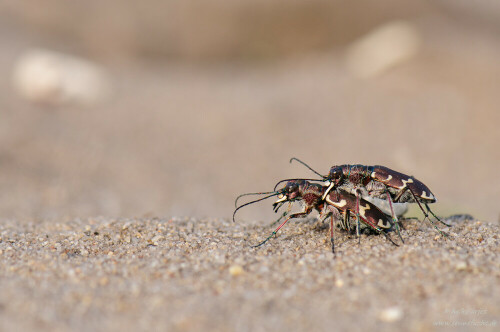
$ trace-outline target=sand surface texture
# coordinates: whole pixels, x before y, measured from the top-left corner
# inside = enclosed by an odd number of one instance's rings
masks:
[[[92,331],[142,330],[169,331],[321,331],[344,330],[425,331],[446,329],[455,331],[496,330],[500,312],[499,279],[500,275],[498,226],[461,216],[446,219],[451,225],[449,238],[442,238],[428,222],[407,220],[403,233],[406,243],[398,248],[379,235],[362,235],[360,245],[354,235],[336,231],[337,253],[335,257],[330,253],[329,230],[310,219],[293,222],[283,228],[276,237],[260,248],[250,248],[273,231],[263,223],[214,219],[93,219],[29,224],[7,221],[0,225],[0,331],[20,330],[59,331],[73,330]]]

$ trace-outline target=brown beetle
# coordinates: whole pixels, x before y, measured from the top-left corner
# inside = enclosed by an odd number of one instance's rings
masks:
[[[320,214],[319,220],[322,222],[330,216],[330,232],[332,251],[334,253],[334,218],[341,220],[340,227],[347,230],[351,229],[349,218],[351,214],[356,214],[362,222],[370,228],[382,234],[391,242],[397,246],[397,245],[386,233],[393,229],[393,223],[390,217],[382,212],[373,204],[362,199],[358,200],[355,196],[342,189],[330,190],[325,199],[323,197],[328,187],[322,185],[299,179],[294,179],[289,181],[282,189],[274,192],[256,194],[273,194],[257,200],[244,204],[237,208],[233,214],[242,207],[272,196],[278,195],[278,200],[272,205],[276,212],[284,203],[289,202],[299,201],[303,203],[304,207],[301,212],[290,214],[275,230],[272,234],[263,241],[254,247],[258,247],[264,244],[270,239],[291,219],[304,217],[310,214],[313,210],[317,210]]]
[[[358,200],[366,196],[376,197],[382,199],[387,199],[391,210],[391,216],[396,225],[399,235],[398,221],[393,208],[393,203],[417,203],[424,215],[442,235],[446,235],[435,224],[424,209],[422,205],[440,222],[448,227],[450,226],[439,219],[427,205],[436,202],[436,198],[429,188],[422,182],[412,176],[401,173],[384,166],[367,166],[358,164],[352,165],[347,164],[338,166],[332,166],[327,176],[322,175],[317,172],[308,165],[297,158],[291,158],[290,162],[295,160],[302,164],[321,177],[324,181],[328,181],[329,185],[323,196],[324,200],[331,189],[337,188],[341,188],[356,195]]]

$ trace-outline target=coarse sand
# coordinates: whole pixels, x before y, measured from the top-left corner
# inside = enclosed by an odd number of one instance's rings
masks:
[[[402,233],[406,244],[396,247],[380,235],[362,235],[360,245],[354,235],[336,230],[336,256],[331,253],[328,227],[307,219],[291,222],[279,231],[277,236],[259,248],[251,248],[273,231],[263,222],[179,218],[58,220],[34,223],[8,220],[0,222],[0,331],[303,331],[372,330],[395,331],[471,330],[497,331],[500,314],[500,267],[498,225],[475,220],[469,216],[459,215],[445,219],[451,226],[448,238],[441,237],[428,221],[406,220]]]

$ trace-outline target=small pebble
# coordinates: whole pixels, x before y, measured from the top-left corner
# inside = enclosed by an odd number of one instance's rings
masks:
[[[155,246],[158,246],[159,241],[164,240],[165,238],[165,237],[161,235],[157,235],[153,237],[149,242],[151,244]]]
[[[389,323],[397,321],[401,319],[403,315],[403,312],[401,308],[397,307],[391,307],[385,309],[380,312],[379,317],[380,320]]]
[[[459,271],[465,270],[467,267],[467,263],[464,261],[460,261],[462,262],[458,262],[455,267],[456,270]]]
[[[229,268],[229,272],[231,276],[237,276],[241,275],[244,271],[242,267],[238,265],[234,265]]]

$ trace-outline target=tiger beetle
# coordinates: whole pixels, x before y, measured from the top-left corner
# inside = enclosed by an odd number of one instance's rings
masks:
[[[393,170],[387,167],[378,165],[372,166],[358,165],[347,165],[332,166],[328,175],[325,176],[320,174],[302,161],[296,158],[291,158],[289,162],[296,161],[302,164],[326,181],[329,185],[322,198],[325,199],[329,192],[335,188],[341,188],[355,194],[358,202],[361,198],[369,196],[387,200],[390,207],[392,220],[395,224],[398,235],[403,240],[400,234],[398,220],[394,212],[393,203],[417,203],[419,207],[425,216],[424,220],[428,219],[437,231],[444,236],[449,236],[440,230],[429,216],[422,206],[440,222],[446,226],[450,227],[450,225],[444,222],[431,211],[427,204],[436,203],[436,198],[429,188],[422,182],[413,177]],[[359,218],[357,221],[357,231],[359,235]]]
[[[343,218],[340,224],[341,229],[351,230],[349,218],[352,212],[358,211],[359,219],[370,228],[384,235],[394,245],[399,246],[385,233],[393,229],[393,224],[391,219],[374,205],[364,200],[359,200],[353,195],[344,190],[338,189],[330,190],[323,200],[327,187],[316,183],[312,183],[306,180],[300,179],[290,179],[283,189],[267,192],[245,194],[237,197],[235,204],[240,197],[247,195],[251,195],[268,194],[268,196],[246,203],[236,208],[233,214],[233,221],[236,213],[239,209],[245,206],[268,198],[274,196],[278,196],[278,200],[272,206],[276,213],[285,202],[291,203],[295,201],[300,201],[304,203],[303,211],[289,215],[266,239],[253,247],[260,247],[273,237],[290,219],[308,216],[314,209],[320,213],[319,221],[323,222],[330,216],[330,235],[332,250],[335,254],[334,237],[334,218],[339,219],[343,214]]]

